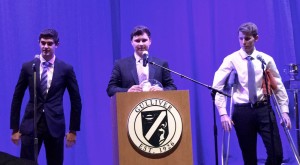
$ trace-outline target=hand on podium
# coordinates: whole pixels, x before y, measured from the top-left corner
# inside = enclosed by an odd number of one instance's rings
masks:
[[[144,80],[142,83],[141,81],[140,87],[143,89],[141,90],[145,92],[148,91],[163,91],[163,89],[162,84],[158,81],[154,79],[150,79],[148,80]]]
[[[149,90],[150,91],[163,91],[163,88],[162,88],[158,86],[151,86]]]
[[[139,85],[133,85],[133,86],[129,88],[127,92],[142,92],[143,91],[141,86]]]

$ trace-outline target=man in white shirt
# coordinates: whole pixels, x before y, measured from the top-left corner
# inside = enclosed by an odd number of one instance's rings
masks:
[[[282,146],[274,112],[271,107],[269,97],[263,87],[264,81],[262,63],[257,57],[261,57],[265,63],[265,69],[269,71],[273,78],[273,82],[276,87],[273,93],[278,101],[281,110],[282,116],[287,128],[291,129],[291,124],[288,113],[289,111],[288,104],[289,100],[285,89],[275,63],[272,57],[262,52],[256,50],[255,45],[259,38],[256,24],[249,22],[241,25],[238,30],[238,36],[241,49],[225,57],[222,64],[216,72],[214,78],[213,87],[220,90],[225,86],[226,80],[232,70],[236,70],[238,79],[237,86],[233,94],[234,110],[231,120],[226,111],[226,99],[223,95],[216,93],[215,104],[218,109],[221,120],[222,126],[226,131],[230,131],[233,124],[235,128],[245,164],[254,165],[252,164],[257,164],[257,151],[256,153],[257,134],[259,134],[262,138],[268,154],[266,164],[274,165],[281,164],[283,159]],[[249,61],[254,68],[253,83],[254,90],[249,90],[250,86],[250,78],[248,76],[248,66]],[[251,102],[251,98],[249,98],[249,94],[254,93],[255,101]]]

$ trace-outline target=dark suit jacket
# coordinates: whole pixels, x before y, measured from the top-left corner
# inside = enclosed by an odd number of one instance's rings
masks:
[[[23,134],[29,135],[33,135],[33,131],[34,125],[33,121],[34,113],[34,74],[32,67],[34,62],[36,66],[37,103],[37,121],[39,120],[42,114],[44,109],[45,116],[50,134],[55,137],[64,136],[65,132],[65,120],[63,106],[63,97],[65,89],[67,88],[70,98],[71,105],[70,120],[70,125],[69,129],[73,131],[80,131],[80,119],[82,106],[81,101],[78,85],[74,71],[72,66],[65,63],[57,58],[56,57],[54,64],[54,71],[51,85],[46,98],[43,97],[41,88],[40,83],[40,60],[36,59],[29,62],[23,64],[15,90],[13,97],[11,108],[10,124],[10,128],[14,130],[19,130]],[[30,98],[27,104],[23,118],[20,125],[20,112],[23,98],[25,92],[28,87],[29,89]]]
[[[107,92],[108,96],[113,96],[115,93],[120,92],[127,92],[129,88],[133,86],[134,85],[138,85],[139,83],[137,72],[136,64],[136,60],[134,56],[131,56],[126,58],[118,60],[115,64],[113,69],[109,83],[107,88]],[[149,79],[155,79],[159,81],[162,85],[164,90],[175,90],[177,89],[171,76],[170,72],[164,69],[154,65],[148,64],[149,66]],[[157,58],[153,57],[149,57],[149,61],[154,62],[166,68],[168,68],[168,63]]]

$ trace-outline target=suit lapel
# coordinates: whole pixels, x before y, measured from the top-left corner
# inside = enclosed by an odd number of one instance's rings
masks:
[[[131,58],[130,57],[129,63],[129,67],[132,67],[130,68],[132,76],[134,80],[135,84],[139,84],[138,76],[137,73],[136,60],[134,56]]]
[[[60,68],[59,61],[56,57],[54,64],[54,68],[53,75],[49,90],[48,91],[47,98],[49,94],[51,94],[52,91],[54,87],[52,86],[55,86],[55,83],[58,77],[58,75]]]
[[[155,71],[156,71],[154,67],[156,66],[152,66],[154,65],[148,63],[149,67],[149,79],[154,79]],[[153,61],[154,60],[150,57],[149,56],[149,61]]]

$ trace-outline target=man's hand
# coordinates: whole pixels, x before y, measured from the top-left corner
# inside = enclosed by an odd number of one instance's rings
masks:
[[[151,86],[149,90],[150,91],[163,91],[163,88],[162,88],[158,86],[154,85],[155,86]]]
[[[128,92],[142,92],[142,88],[138,85],[133,85],[132,87],[128,89]]]
[[[11,138],[12,142],[17,145],[18,145],[20,140],[21,134],[19,131],[13,131]]]
[[[68,148],[73,146],[76,142],[76,132],[74,131],[70,131],[70,132],[66,134],[66,147]]]
[[[282,120],[280,121],[281,125],[285,126],[284,125],[285,123],[286,127],[286,128],[291,129],[291,123],[288,113],[284,113],[286,112],[282,113]]]
[[[234,125],[233,121],[231,120],[227,114],[225,114],[221,116],[221,123],[224,130],[228,132],[231,131],[232,127],[232,125]]]

